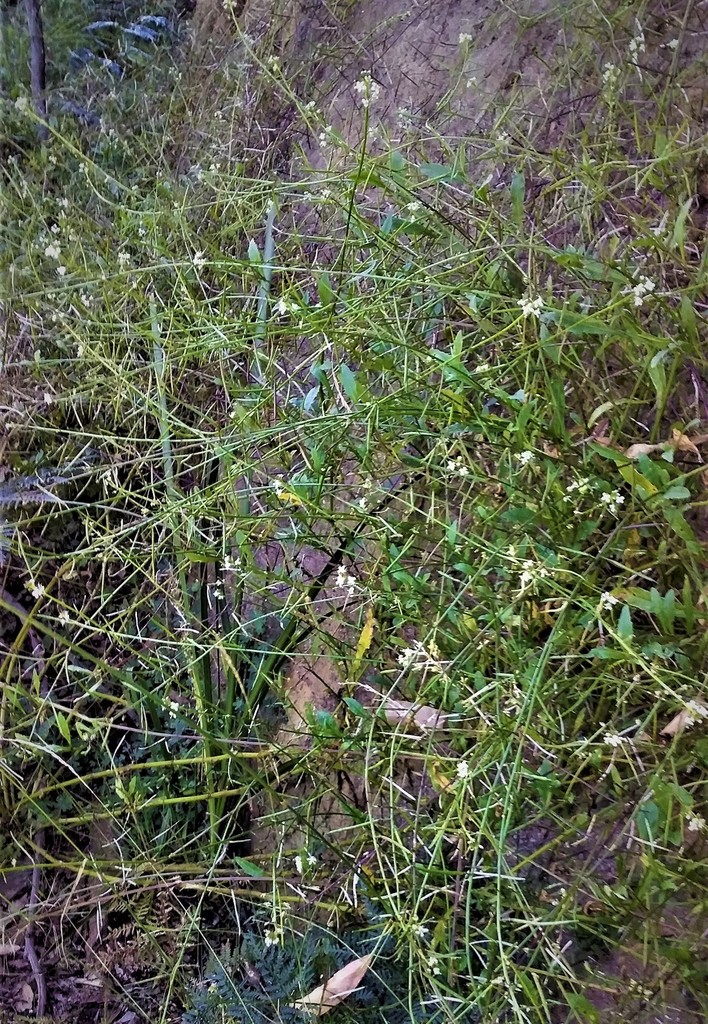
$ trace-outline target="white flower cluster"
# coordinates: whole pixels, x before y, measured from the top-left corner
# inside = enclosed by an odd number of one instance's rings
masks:
[[[605,492],[600,495],[600,502],[605,505],[610,513],[616,516],[619,514],[619,507],[625,503],[625,497],[617,490],[612,490],[614,491]]]
[[[366,109],[373,103],[377,101],[380,95],[381,88],[373,79],[370,71],[363,71],[360,79],[356,82],[354,87],[361,99],[362,107]]]
[[[639,22],[636,22],[636,31],[634,37],[630,40],[628,48],[629,56],[632,61],[636,61],[640,54],[644,53],[646,48],[646,42],[642,27]]]
[[[525,467],[534,462],[536,457],[534,452],[530,450],[526,450],[514,456],[521,467]]]
[[[708,707],[693,698],[686,703],[685,709],[687,713],[684,718],[684,728],[690,728],[699,721],[708,719]]]
[[[419,641],[413,641],[412,646],[402,650],[398,657],[398,663],[403,670],[409,670],[422,671],[426,669],[439,674],[445,676],[445,666],[441,659],[441,652],[435,641],[431,641],[427,647]]]
[[[524,317],[534,316],[539,319],[544,304],[542,297],[537,297],[533,298],[529,295],[519,299],[517,304],[520,308]]]
[[[546,566],[533,560],[527,559],[522,562],[521,567],[521,572],[519,576],[520,592],[523,592],[530,587],[537,584],[542,579],[550,577],[550,572]]]
[[[357,579],[353,575],[349,574],[344,566],[339,566],[335,579],[335,586],[339,588],[346,588],[349,596],[353,596],[357,587]]]
[[[618,599],[610,592],[605,591],[600,595],[599,604],[599,609],[602,611],[608,611],[614,606],[619,603]]]
[[[605,63],[602,72],[602,84],[611,91],[616,85],[620,76],[620,70],[614,63]]]
[[[469,477],[470,473],[470,468],[466,465],[462,456],[457,456],[456,458],[448,460],[447,465],[447,472],[461,478]]]
[[[607,732],[603,738],[603,742],[608,746],[614,749],[617,749],[624,745],[627,741],[625,737],[615,732]]]
[[[633,298],[633,303],[635,307],[641,307],[644,303],[646,297],[655,291],[655,283],[645,275],[641,275],[635,284],[624,289],[623,294],[632,294]]]

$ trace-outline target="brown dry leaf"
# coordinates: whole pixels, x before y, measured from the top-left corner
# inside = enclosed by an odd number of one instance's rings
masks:
[[[294,1003],[294,1008],[306,1010],[317,1016],[323,1015],[338,1005],[356,990],[368,969],[374,954],[368,954],[348,964],[332,976],[326,983],[315,988],[310,993]]]
[[[3,942],[0,942],[0,956],[7,956],[16,954],[21,951],[21,946],[11,941],[7,941]]]
[[[14,1010],[18,1013],[25,1013],[32,1010],[34,1003],[34,992],[31,986],[27,983],[22,983],[15,996],[14,1001]]]
[[[708,718],[708,708],[702,701],[694,700],[689,703],[694,707],[689,706],[685,707],[674,716],[661,731],[661,735],[669,737],[673,737],[679,735],[696,723],[700,718]]]
[[[699,461],[703,461],[699,450],[693,440],[679,430],[675,429],[672,432],[671,445],[676,450],[691,452],[697,457]]]
[[[450,715],[427,705],[421,705],[407,701],[395,700],[387,698],[383,705],[387,722],[393,726],[410,720],[422,730],[441,730],[447,728]]]
[[[647,455],[654,452],[665,450],[666,445],[662,443],[658,444],[637,443],[628,447],[624,452],[625,456],[630,459],[637,459],[643,455]]]

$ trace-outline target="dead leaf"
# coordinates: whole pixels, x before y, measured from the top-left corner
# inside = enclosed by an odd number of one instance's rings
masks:
[[[351,675],[356,679],[364,657],[371,646],[373,639],[376,623],[373,612],[373,607],[370,605],[367,609],[365,622],[360,635],[354,657]]]
[[[31,1011],[34,1004],[34,992],[31,986],[27,983],[22,983],[15,996],[14,1001],[14,1008],[17,1013],[25,1013]]]
[[[708,719],[708,707],[701,701],[694,699],[673,717],[661,731],[661,735],[669,737],[673,737],[679,735],[692,726],[698,721]]]
[[[21,951],[21,946],[11,941],[4,942],[0,942],[0,956],[7,956],[16,954]]]
[[[421,705],[407,701],[397,700],[387,698],[382,705],[384,709],[387,722],[393,726],[408,721],[412,722],[424,731],[430,730],[434,731],[447,728],[450,715],[427,705]]]
[[[662,443],[658,444],[637,443],[628,447],[624,453],[627,458],[632,459],[637,459],[643,455],[647,455],[654,452],[665,450],[666,445]]]
[[[693,440],[679,430],[675,429],[672,432],[671,446],[676,450],[690,452],[697,457],[699,461],[703,461],[699,450]]]
[[[317,1016],[323,1015],[341,1003],[358,988],[360,983],[368,969],[374,954],[368,954],[348,964],[332,976],[326,983],[315,988],[310,993],[294,1003],[294,1008],[306,1010]]]

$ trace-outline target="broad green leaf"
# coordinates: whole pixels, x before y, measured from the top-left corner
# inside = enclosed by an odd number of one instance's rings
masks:
[[[628,640],[632,638],[634,631],[631,615],[629,607],[626,604],[622,609],[619,617],[617,629],[619,637],[624,640]]]
[[[354,401],[357,399],[358,387],[355,374],[345,362],[340,367],[340,378],[345,392],[350,399]]]
[[[256,878],[263,878],[265,875],[264,871],[256,864],[252,861],[239,856],[234,856],[233,859],[234,863],[248,876]]]

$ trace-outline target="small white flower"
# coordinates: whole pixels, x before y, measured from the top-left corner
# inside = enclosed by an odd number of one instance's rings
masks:
[[[458,761],[456,768],[456,774],[458,779],[463,780],[467,779],[469,775],[470,769],[468,761]]]
[[[61,228],[59,224],[55,223],[51,225],[50,231],[55,235],[57,235],[61,233]]]
[[[58,620],[62,625],[66,625],[70,623],[70,612],[66,609],[61,609],[58,616]]]
[[[373,79],[370,71],[363,71],[360,79],[355,84],[354,88],[361,98],[362,108],[367,109],[371,103],[375,103],[378,99],[380,94],[381,88]]]
[[[425,925],[419,924],[415,924],[413,927],[413,933],[417,938],[422,939],[429,933],[429,929]]]
[[[602,82],[608,89],[612,89],[617,83],[620,76],[620,72],[616,65],[609,63],[605,63],[603,68],[602,77]]]
[[[674,38],[663,45],[670,50],[676,50],[679,45],[679,38]]]
[[[458,35],[458,44],[462,46],[472,42],[473,36],[469,33],[463,32]]]
[[[49,258],[52,258],[56,260],[59,260],[61,253],[61,247],[57,244],[53,243],[48,245],[47,245],[44,251],[44,255]]]
[[[437,956],[432,955],[427,958],[427,966],[433,976],[437,976],[441,974],[441,970],[439,964],[439,960]]]
[[[357,586],[357,582],[356,578],[348,573],[345,567],[339,566],[335,579],[335,585],[340,588],[347,588],[350,597],[353,595]]]
[[[306,859],[308,866],[312,867],[317,864],[317,857],[311,853],[308,853]]]
[[[131,258],[129,253],[125,251],[118,252],[117,261],[121,268],[125,269],[131,262]]]
[[[65,276],[67,272],[67,268],[64,266],[59,266],[56,268],[56,272],[59,277],[63,277]]]
[[[607,732],[603,737],[603,741],[606,745],[616,749],[622,746],[626,742],[626,738],[615,732]]]
[[[604,592],[600,595],[599,606],[601,610],[610,610],[614,605],[618,604],[618,599],[610,592]]]
[[[607,508],[610,513],[617,516],[619,511],[619,507],[625,503],[625,498],[618,490],[607,492],[603,492],[600,496],[600,500]]]
[[[697,721],[701,719],[708,719],[708,707],[693,698],[686,703],[686,708],[693,720]]]
[[[302,856],[299,854],[294,858],[295,868],[299,875],[303,874],[304,865]]]
[[[32,597],[36,600],[40,599],[45,593],[45,586],[34,581],[32,581],[26,585],[30,592]]]
[[[461,456],[458,456],[454,459],[450,459],[447,463],[447,469],[448,473],[452,474],[464,479],[470,476],[470,470]]]
[[[272,480],[270,485],[279,499],[286,493],[286,489],[281,479],[276,478]]]
[[[192,258],[193,265],[198,269],[203,267],[206,265],[207,261],[203,251],[196,251]]]
[[[637,281],[633,286],[629,286],[623,290],[623,294],[632,294],[633,298],[633,303],[635,307],[641,307],[644,303],[646,297],[655,291],[655,283],[645,275],[641,275]]]
[[[241,561],[239,557],[233,559],[228,555],[226,555],[223,560],[223,567],[224,571],[238,571],[241,566]]]
[[[703,816],[691,814],[687,818],[687,829],[691,832],[698,832],[704,830],[706,826],[706,822]]]
[[[18,112],[23,113],[30,109],[30,105],[29,101],[27,97],[23,95],[16,97],[14,105]]]
[[[281,316],[285,315],[289,312],[289,308],[288,304],[285,299],[281,297],[275,306],[275,310],[277,314]]]
[[[266,931],[264,938],[264,943],[267,948],[275,945],[279,945],[282,939],[283,935],[282,929],[273,927],[275,928]]]
[[[422,204],[419,200],[415,200],[408,203],[405,208],[408,212],[412,213],[416,213],[422,209]]]
[[[515,456],[517,460],[522,467],[526,467],[531,463],[535,461],[535,453],[530,450],[525,450]]]
[[[529,295],[518,300],[517,304],[520,308],[524,317],[534,316],[539,318],[544,305],[542,297],[533,298]]]

